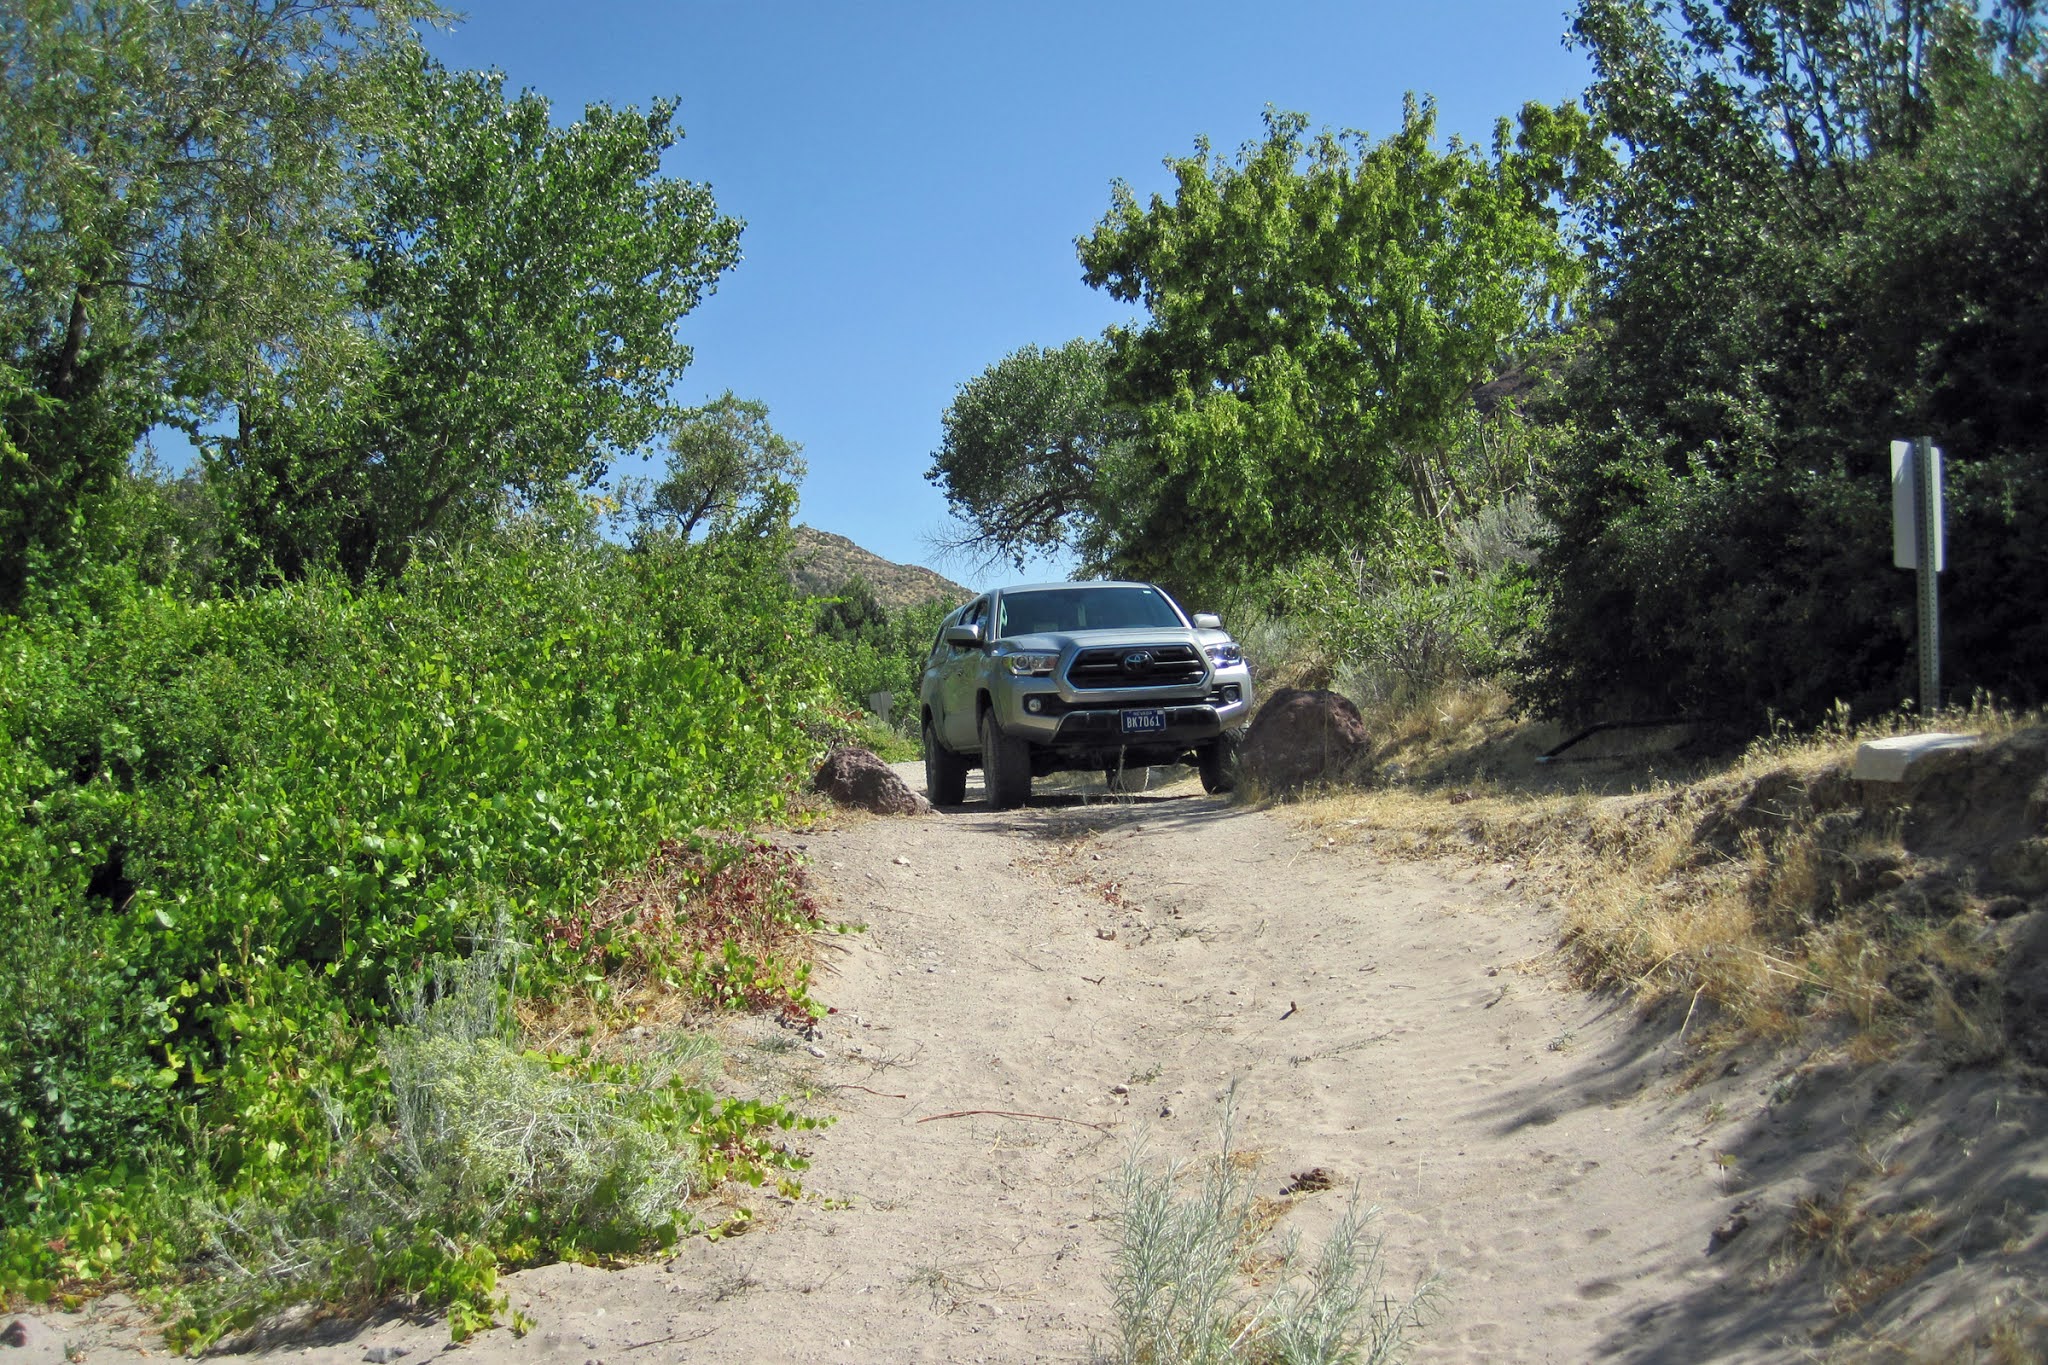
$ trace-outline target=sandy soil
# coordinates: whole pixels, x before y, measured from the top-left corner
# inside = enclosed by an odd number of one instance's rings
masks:
[[[1028,810],[995,814],[978,802],[916,820],[849,817],[800,837],[836,916],[867,927],[823,945],[820,996],[835,1008],[811,1040],[756,1020],[733,1030],[728,1061],[736,1083],[789,1094],[813,1086],[836,1125],[804,1138],[814,1161],[800,1202],[750,1192],[755,1223],[743,1236],[688,1242],[670,1261],[615,1271],[557,1265],[508,1277],[511,1299],[539,1324],[522,1340],[500,1329],[454,1349],[497,1365],[521,1362],[1076,1361],[1111,1339],[1105,1182],[1141,1133],[1159,1158],[1212,1151],[1223,1094],[1237,1085],[1240,1146],[1263,1156],[1260,1189],[1277,1198],[1294,1173],[1323,1167],[1338,1187],[1285,1199],[1282,1223],[1312,1240],[1338,1216],[1353,1181],[1380,1213],[1390,1292],[1438,1276],[1441,1307],[1417,1340],[1420,1361],[1806,1359],[1811,1324],[1744,1316],[1752,1296],[1711,1249],[1715,1230],[1748,1205],[1729,1147],[1726,1096],[1768,1086],[1733,1064],[1714,1086],[1680,1086],[1679,1019],[1643,1022],[1623,1004],[1570,990],[1551,963],[1555,911],[1523,900],[1509,871],[1379,862],[1368,848],[1334,848],[1278,814],[1227,805],[1187,782],[1134,798],[1042,793]],[[448,1348],[442,1324],[393,1320],[285,1336],[252,1353],[336,1365],[399,1347],[415,1360]],[[83,1360],[134,1358],[116,1311],[39,1322],[19,1365],[52,1365],[66,1345]]]

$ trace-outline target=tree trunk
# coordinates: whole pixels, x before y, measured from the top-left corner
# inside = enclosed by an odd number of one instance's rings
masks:
[[[87,309],[92,293],[91,285],[81,284],[75,288],[69,312],[64,339],[50,385],[51,396],[66,403],[76,397],[80,381],[79,363],[88,327]]]

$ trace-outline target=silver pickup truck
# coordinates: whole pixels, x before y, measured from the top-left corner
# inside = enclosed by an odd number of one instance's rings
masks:
[[[1128,581],[1027,585],[988,592],[947,616],[928,656],[919,693],[928,796],[938,806],[962,802],[967,771],[980,766],[991,806],[1008,809],[1027,801],[1033,777],[1060,771],[1101,770],[1114,786],[1125,786],[1151,765],[1193,763],[1209,792],[1227,790],[1232,780],[1234,735],[1251,713],[1252,683],[1242,652],[1213,614],[1188,615],[1158,586]]]

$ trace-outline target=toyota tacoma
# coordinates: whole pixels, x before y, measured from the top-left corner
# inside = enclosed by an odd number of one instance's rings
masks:
[[[991,806],[1009,809],[1027,801],[1033,777],[1061,771],[1102,771],[1114,787],[1131,787],[1151,766],[1188,763],[1197,767],[1206,791],[1227,791],[1233,780],[1235,736],[1250,713],[1253,684],[1242,652],[1213,614],[1188,614],[1159,586],[1134,581],[1027,585],[985,593],[946,616],[928,655],[919,693],[928,796],[938,806],[962,802],[967,771],[980,767]]]

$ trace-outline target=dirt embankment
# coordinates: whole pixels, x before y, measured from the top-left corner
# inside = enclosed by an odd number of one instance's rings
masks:
[[[1574,990],[1556,957],[1562,917],[1508,864],[1396,862],[1307,830],[1288,815],[1226,804],[1189,783],[1137,798],[1042,795],[1026,810],[995,814],[977,803],[913,820],[852,818],[799,837],[838,916],[865,930],[822,943],[819,995],[836,1009],[808,1039],[760,1020],[731,1030],[728,1063],[736,1087],[800,1094],[838,1123],[807,1138],[813,1160],[800,1200],[742,1191],[731,1235],[692,1239],[669,1261],[612,1271],[564,1265],[509,1276],[510,1301],[537,1324],[523,1339],[498,1329],[455,1350],[491,1362],[1083,1360],[1114,1337],[1105,1184],[1140,1133],[1160,1159],[1212,1151],[1223,1093],[1237,1085],[1240,1146],[1259,1155],[1271,1214],[1312,1241],[1336,1220],[1352,1186],[1379,1208],[1390,1292],[1437,1275],[1443,1294],[1414,1358],[1439,1361],[1796,1360],[1909,1332],[1930,1343],[1987,1332],[2041,1292],[2040,1218],[2048,1206],[2048,1109],[2001,1072],[1946,1079],[1867,1068],[1813,1069],[1761,1051],[1729,1054],[1704,1073],[1677,1010],[1644,1018],[1628,1002]],[[394,1320],[283,1335],[253,1351],[324,1365],[443,1350],[443,1326]],[[1971,1224],[1960,1267],[1893,1253],[1925,1239],[1920,1207],[1954,1207],[1958,1183],[2006,1180],[2010,1207]],[[110,1305],[87,1318],[53,1316],[20,1358],[130,1359],[134,1341]],[[1875,1213],[1859,1202],[1858,1163],[1922,1162],[1932,1184]],[[1880,1318],[1841,1309],[1841,1289],[1860,1265],[1892,1281]],[[1321,1192],[1282,1192],[1315,1167],[1334,1178]]]

